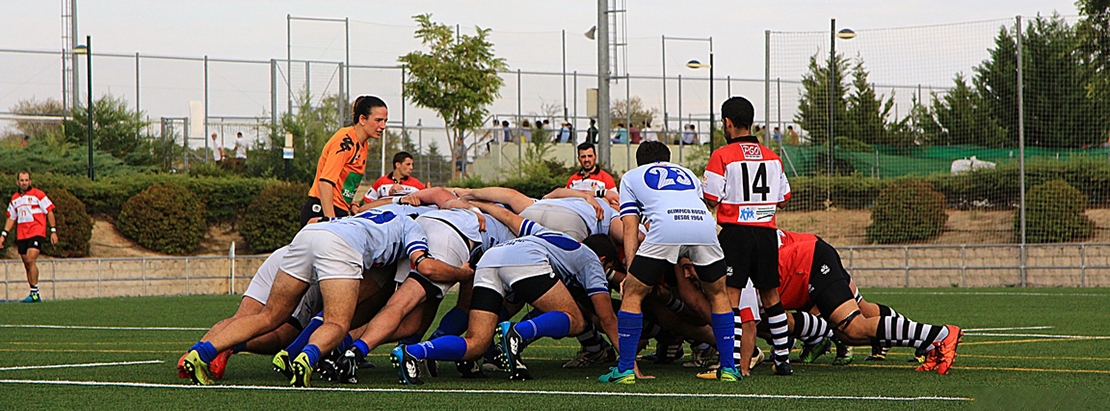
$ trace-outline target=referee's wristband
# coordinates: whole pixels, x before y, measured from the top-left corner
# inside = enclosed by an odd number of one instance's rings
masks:
[[[8,235],[8,231],[4,230],[2,231],[0,231],[0,237],[6,237]]]
[[[51,233],[56,233],[57,231],[56,227],[52,227],[50,230]]]

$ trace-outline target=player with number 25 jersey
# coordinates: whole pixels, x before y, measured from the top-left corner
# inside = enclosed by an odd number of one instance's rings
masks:
[[[702,194],[700,181],[692,171],[678,165],[665,162],[655,162],[641,166],[629,171],[622,177],[620,190],[621,216],[642,214],[650,227],[643,243],[666,245],[717,245],[716,224],[704,203],[700,201]]]

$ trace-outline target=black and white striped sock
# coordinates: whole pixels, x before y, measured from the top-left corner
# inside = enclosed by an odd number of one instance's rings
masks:
[[[788,321],[785,311],[781,303],[778,303],[765,309],[765,314],[768,319],[768,324],[772,338],[774,359],[780,363],[789,361],[789,350],[790,352]]]
[[[917,323],[903,316],[881,316],[876,335],[877,344],[885,347],[896,346],[913,347],[930,351],[934,343],[938,342],[947,337],[948,331],[946,327],[926,324]]]
[[[584,350],[588,352],[595,353],[601,351],[602,339],[592,323],[587,323],[584,332],[576,336],[577,339]]]
[[[735,364],[741,364],[741,342],[743,333],[742,326],[743,321],[739,309],[735,308],[733,309],[734,321],[734,337],[733,358]]]
[[[823,341],[823,339],[832,336],[832,332],[828,324],[825,320],[810,313],[801,311],[792,313],[795,323],[794,331],[791,335],[803,341],[807,345],[814,345]]]

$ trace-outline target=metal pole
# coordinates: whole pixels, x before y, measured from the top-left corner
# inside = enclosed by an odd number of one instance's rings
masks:
[[[139,54],[137,51],[135,54],[135,91],[136,93],[135,98],[136,118],[141,121],[140,91],[140,59]]]
[[[94,165],[93,160],[93,97],[92,80],[93,78],[92,59],[91,34],[86,38],[87,80],[87,128],[88,150],[88,175],[91,180],[95,181]]]
[[[609,73],[610,69],[609,46],[609,31],[608,0],[597,0],[598,10],[596,40],[598,56],[597,62],[598,86],[598,102],[597,100],[599,139],[597,162],[607,168],[611,164],[609,135],[611,131],[610,110],[610,84]]]
[[[422,119],[418,119],[418,125],[417,123],[418,131],[418,146],[421,153],[423,149],[422,142],[422,134],[423,130],[422,123]],[[430,164],[428,161],[424,161],[425,165],[425,176],[430,176]]]
[[[630,99],[630,79],[628,76],[626,71],[625,81],[626,95],[625,107],[626,115],[626,120],[625,129],[628,139],[625,143],[626,149],[626,170],[631,170],[631,146],[632,142],[631,139],[632,117]]]
[[[204,131],[205,152],[204,157],[205,163],[207,163],[209,158],[208,154],[209,148],[209,100],[208,57],[206,54],[204,58]]]
[[[709,111],[710,124],[709,125],[709,138],[710,152],[712,153],[715,147],[714,136],[715,123],[714,100],[714,58],[712,36],[709,40],[710,49],[709,54],[709,68],[710,72],[709,79],[710,86]]]
[[[524,137],[522,123],[522,93],[521,70],[517,68],[517,88],[518,92],[517,99],[518,103],[517,118],[517,124],[521,131],[520,136],[517,142],[518,148],[518,160],[517,164],[518,172],[518,176],[523,176],[522,159],[522,150],[524,141]]]
[[[682,100],[683,102],[682,93],[682,76],[683,75],[679,74],[677,79],[678,89],[678,114],[680,130],[678,135],[679,137],[679,158],[681,162],[683,158],[684,143],[682,140],[682,134],[685,130],[685,126],[682,122]]]
[[[304,80],[306,96],[308,99],[307,103],[309,108],[311,105],[311,86],[310,65],[310,61],[304,61]]]
[[[764,80],[765,92],[765,107],[764,116],[767,118],[766,122],[768,125],[771,121],[769,114],[770,112],[770,102],[771,98],[770,89],[770,70],[771,60],[770,37],[770,30],[765,30],[765,76]],[[768,130],[764,133],[765,138],[763,142],[768,145],[766,136],[772,131]]]
[[[286,71],[287,113],[291,113],[292,111],[291,79],[291,15],[287,13],[287,69]]]
[[[277,67],[278,67],[276,59],[271,59],[270,62],[270,78],[271,107],[271,126],[276,129],[278,127],[277,104]]]
[[[70,8],[72,21],[69,36],[71,40],[71,44],[65,45],[69,52],[72,68],[72,87],[71,108],[76,109],[79,104],[79,57],[73,52],[73,48],[78,37],[78,25],[77,0],[69,0],[71,4]]]
[[[401,108],[402,130],[402,135],[407,137],[406,102],[405,91],[406,87],[405,82],[407,74],[407,69],[402,65],[401,72]]]
[[[563,100],[564,122],[568,122],[569,118],[567,100],[567,83],[566,78],[567,74],[566,65],[566,32],[564,28],[562,31],[562,70]]]
[[[667,81],[666,74],[666,54],[665,52],[666,36],[662,34],[661,54],[662,81],[663,123],[659,133],[664,137],[660,140],[666,144],[666,133],[668,125],[667,108],[667,100],[666,85]],[[678,160],[681,161],[681,153]]]
[[[1019,150],[1020,217],[1021,253],[1021,286],[1025,287],[1027,283],[1027,277],[1026,266],[1028,257],[1027,252],[1026,200],[1025,159],[1024,153],[1025,147],[1024,108],[1023,91],[1024,87],[1023,80],[1023,35],[1022,18],[1019,14],[1016,18],[1017,25],[1016,29],[1017,39],[1016,55],[1017,79],[1016,83],[1017,91],[1017,103]]]
[[[344,118],[349,117],[349,113],[347,111],[352,100],[350,97],[350,40],[349,17],[344,17],[346,42],[345,49],[346,53],[345,60],[345,75],[346,80],[342,89],[344,98],[341,100],[341,104],[338,111],[341,113],[341,124]],[[402,123],[402,130],[404,130],[404,123]],[[403,111],[403,104],[402,106],[402,113]]]
[[[827,167],[826,171],[828,175],[833,175],[834,171],[834,110],[833,105],[836,80],[835,67],[835,44],[836,24],[835,19],[831,19],[830,38],[830,53],[828,63],[828,117],[827,132],[828,130]]]
[[[577,96],[578,84],[577,79],[578,75],[576,69],[573,73],[573,117],[575,120],[573,130],[573,144],[577,144],[577,133],[578,129],[577,124],[577,116],[578,118],[577,109]],[[575,152],[575,159],[576,157],[576,150]]]

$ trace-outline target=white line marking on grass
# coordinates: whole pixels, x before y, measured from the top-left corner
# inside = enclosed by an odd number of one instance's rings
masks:
[[[1022,293],[1024,292],[913,292],[891,291],[868,291],[869,295],[875,294],[882,295],[933,295],[980,296],[1050,296],[1073,297],[1081,296],[1086,297],[1110,297],[1110,294],[1082,293],[1054,293],[1032,292]]]
[[[0,324],[0,328],[21,328],[44,329],[63,329],[86,330],[114,330],[137,331],[208,331],[208,328],[190,327],[120,327],[98,326],[76,326],[54,325],[35,325],[13,324]]]
[[[109,362],[99,363],[88,363],[66,364],[44,365],[24,366],[4,367],[0,367],[0,371],[24,370],[31,369],[37,370],[42,369],[73,368],[99,367],[106,366],[140,365],[141,364],[159,364],[165,362],[161,360],[148,360],[144,361]]]
[[[777,395],[763,394],[661,393],[568,391],[509,390],[422,389],[384,388],[351,388],[329,387],[297,388],[286,386],[260,386],[226,385],[200,386],[192,385],[125,382],[77,381],[57,380],[36,380],[0,379],[0,384],[60,385],[83,386],[99,386],[176,389],[204,389],[282,391],[309,391],[362,393],[371,392],[379,393],[448,394],[477,394],[599,396],[629,397],[730,398],[818,400],[857,400],[911,402],[916,401],[973,401],[973,398],[932,396],[918,397],[854,396]]]
[[[991,331],[1008,331],[1031,330],[1043,330],[1055,328],[1052,326],[1032,326],[1030,327],[1013,327],[991,328],[965,328],[962,330],[966,333],[969,333]]]
[[[966,333],[965,335],[971,336],[994,337],[1018,337],[1035,338],[1058,339],[1068,339],[1091,340],[1105,340],[1110,339],[1110,336],[1093,336],[1071,335],[1034,334],[995,333]]]

